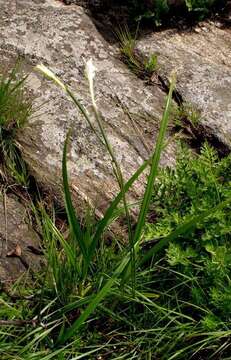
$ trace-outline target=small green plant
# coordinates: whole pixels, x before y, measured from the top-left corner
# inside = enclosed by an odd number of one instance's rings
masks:
[[[0,76],[0,146],[1,160],[6,172],[18,183],[23,185],[27,185],[27,173],[26,166],[21,157],[16,142],[16,132],[25,125],[29,116],[32,114],[32,103],[25,94],[24,83],[27,77],[22,77],[19,73],[19,66],[18,62],[10,74]]]
[[[176,126],[182,127],[188,122],[189,125],[190,123],[192,127],[196,128],[200,123],[201,119],[201,115],[200,111],[195,108],[196,107],[189,103],[183,103],[182,105],[178,107],[174,115],[175,122]]]
[[[146,71],[150,74],[151,74],[157,70],[158,68],[158,56],[156,54],[152,54],[146,61],[146,63],[144,65]]]
[[[202,117],[200,111],[195,108],[196,107],[189,103],[183,103],[182,105],[174,108],[172,112],[172,119],[173,117],[172,128],[173,132],[177,134],[184,139],[194,147],[200,148],[202,140],[201,139],[199,143],[198,133],[199,135],[202,131],[200,130]]]
[[[129,30],[127,26],[125,26],[124,29],[120,28],[120,29],[116,31],[116,35],[118,38],[120,46],[120,51],[124,60],[132,71],[138,74],[142,71],[142,66],[139,60],[136,56],[135,51],[136,39],[136,35],[133,36]]]
[[[151,54],[151,56],[146,60],[142,58],[136,49],[136,40],[138,31],[137,27],[136,33],[133,37],[127,26],[125,26],[124,29],[117,30],[116,34],[119,40],[120,45],[120,49],[122,56],[123,60],[133,72],[142,78],[147,78],[151,76],[158,68],[158,56],[155,54]]]

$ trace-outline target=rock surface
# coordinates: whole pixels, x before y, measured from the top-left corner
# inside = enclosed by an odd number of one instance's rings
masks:
[[[36,271],[40,268],[42,257],[34,253],[34,249],[39,249],[39,238],[38,236],[27,223],[28,214],[26,208],[15,199],[11,197],[0,194],[0,273],[0,284],[8,284],[14,281],[26,272]]]
[[[126,179],[130,177],[148,155],[146,147],[151,150],[156,137],[165,101],[165,93],[158,87],[148,87],[140,80],[135,77],[119,59],[116,50],[106,43],[82,8],[75,6],[65,6],[61,2],[53,0],[21,0],[15,4],[4,0],[0,0],[1,11],[0,26],[1,35],[0,42],[0,53],[3,64],[8,62],[17,54],[22,55],[26,60],[25,71],[32,70],[31,66],[40,63],[44,63],[71,86],[79,99],[91,110],[88,87],[84,74],[85,61],[92,58],[97,69],[96,84],[96,93],[97,103],[102,112],[103,122],[107,133],[124,173]],[[99,143],[91,130],[74,106],[56,86],[43,79],[39,74],[32,72],[28,80],[28,88],[37,97],[36,107],[40,108],[31,119],[28,127],[19,134],[18,141],[21,147],[23,156],[38,181],[52,189],[58,198],[61,193],[61,162],[64,140],[68,129],[72,127],[72,142],[69,161],[70,180],[78,210],[83,211],[83,201],[89,201],[100,212],[104,211],[109,201],[119,190],[113,174],[110,161],[106,152]],[[172,163],[174,159],[174,146],[171,142],[163,156],[162,163]],[[134,188],[132,195],[133,200],[142,193],[145,181],[139,181]],[[146,148],[143,144],[141,137],[145,140]]]
[[[138,44],[137,48],[143,56],[148,57],[153,53],[157,54],[160,67],[158,71],[163,79],[167,82],[166,79],[172,70],[175,70],[177,74],[177,90],[184,102],[190,103],[201,111],[202,123],[205,134],[214,138],[229,148],[231,148],[231,54],[231,28],[222,27],[221,24],[210,22],[203,22],[191,31],[167,30],[152,34],[140,40]]]

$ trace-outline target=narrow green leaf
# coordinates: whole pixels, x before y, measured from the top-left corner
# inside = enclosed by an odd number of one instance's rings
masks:
[[[115,281],[119,278],[131,261],[130,252],[128,252],[114,272],[112,277],[108,280],[101,290],[96,295],[73,325],[66,330],[58,339],[58,345],[63,343],[72,337],[75,332],[79,329],[92,313],[96,308],[101,301],[107,296],[111,289]],[[142,229],[143,216],[145,218],[148,209],[151,196],[151,193],[156,174],[161,152],[164,145],[164,137],[167,127],[168,120],[172,95],[174,85],[172,82],[167,100],[165,111],[162,119],[160,133],[158,137],[156,148],[152,159],[152,163],[147,187],[144,197],[143,204],[141,209],[140,222],[138,225]],[[134,180],[135,181],[139,175],[144,169],[147,165],[145,162],[138,170],[129,181],[125,185],[126,188],[129,188]],[[125,190],[121,191],[115,199],[112,205],[108,209],[109,213],[113,214],[114,209],[122,198]],[[135,254],[138,250],[139,241],[139,232],[137,232],[136,239],[133,243],[134,243],[134,248]],[[110,217],[106,219],[107,222],[110,218]],[[105,216],[108,214],[106,212]]]
[[[160,129],[157,140],[154,152],[151,161],[151,167],[145,192],[143,198],[136,227],[133,240],[134,245],[140,243],[141,236],[146,219],[147,212],[148,212],[152,195],[154,183],[158,172],[158,168],[162,150],[164,149],[165,136],[167,129],[172,99],[172,96],[175,85],[175,78],[171,82],[166,104],[165,108],[161,122]],[[124,271],[122,279],[122,284],[124,284],[131,275],[132,268],[129,262]]]
[[[98,223],[94,237],[93,237],[89,252],[89,257],[90,259],[93,255],[97,246],[98,242],[106,229],[110,221],[113,216],[115,210],[121,201],[123,196],[123,192],[121,190],[112,202],[106,211],[104,216],[102,220],[98,222]],[[124,190],[126,193],[129,189],[147,167],[147,166],[151,164],[151,158],[150,158],[143,163],[132,176],[124,185]]]
[[[78,243],[86,263],[88,259],[87,254],[87,250],[85,244],[83,240],[83,236],[80,225],[77,219],[71,197],[70,189],[68,180],[67,165],[67,147],[70,133],[68,133],[68,134],[65,141],[63,153],[62,167],[63,185],[65,201],[67,214],[69,223],[72,230],[72,234]]]
[[[152,160],[150,172],[140,211],[134,236],[134,243],[139,242],[143,228],[145,223],[147,212],[148,212],[154,184],[158,171],[159,162],[164,145],[164,141],[168,123],[173,91],[175,86],[175,82],[172,79],[167,100],[161,123],[160,130],[158,136],[157,141],[153,155]]]
[[[73,325],[66,330],[62,336],[60,336],[57,343],[62,344],[72,337],[75,332],[79,329],[88,318],[98,305],[108,294],[114,283],[127,265],[130,260],[130,258],[129,254],[125,257],[124,257],[120,264],[116,269],[114,272],[113,276],[109,279],[100,291],[99,291],[86,308],[76,321],[75,321]]]

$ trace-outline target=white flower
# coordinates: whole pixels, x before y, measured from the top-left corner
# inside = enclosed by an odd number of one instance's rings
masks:
[[[91,57],[86,63],[86,73],[88,80],[89,78],[89,82],[91,81],[92,83],[95,76],[96,68],[93,63],[92,58]]]
[[[94,95],[94,79],[96,71],[96,67],[95,67],[91,58],[86,62],[86,69],[85,67],[86,76],[88,80],[89,84],[89,88],[92,101],[93,106],[96,108],[97,108]]]
[[[66,87],[55,74],[44,65],[42,64],[40,64],[36,66],[36,70],[38,70],[42,73],[49,79],[53,81],[59,85],[64,91],[66,91]]]

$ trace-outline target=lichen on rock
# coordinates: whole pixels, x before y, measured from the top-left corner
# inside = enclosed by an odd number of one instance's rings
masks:
[[[0,22],[1,37],[0,42],[0,52],[2,60],[5,63],[18,54],[24,57],[26,71],[32,71],[27,83],[28,89],[37,97],[35,107],[40,108],[35,117],[30,119],[29,126],[18,134],[18,139],[24,159],[38,182],[52,189],[54,196],[62,199],[61,161],[64,142],[68,129],[72,128],[72,135],[68,166],[70,174],[70,181],[76,205],[80,213],[84,211],[82,201],[89,201],[101,214],[119,189],[112,170],[110,159],[106,151],[98,141],[86,122],[62,91],[34,72],[32,66],[42,62],[71,87],[84,106],[91,112],[91,101],[84,71],[86,61],[91,57],[97,69],[95,87],[97,104],[101,112],[104,126],[123,171],[125,179],[129,178],[152,151],[164,107],[166,94],[157,86],[149,87],[132,73],[118,58],[118,51],[107,43],[99,33],[91,20],[81,7],[76,6],[75,10],[58,2],[49,0],[42,2],[21,0],[17,5],[15,11],[11,12],[11,5],[7,2],[0,0],[2,15]],[[162,157],[162,163],[169,164],[174,161],[174,146],[171,142]],[[145,178],[137,182],[131,194],[131,202],[140,196],[144,188]],[[146,147],[143,144],[141,138],[145,139]],[[145,148],[149,148],[149,154]]]

